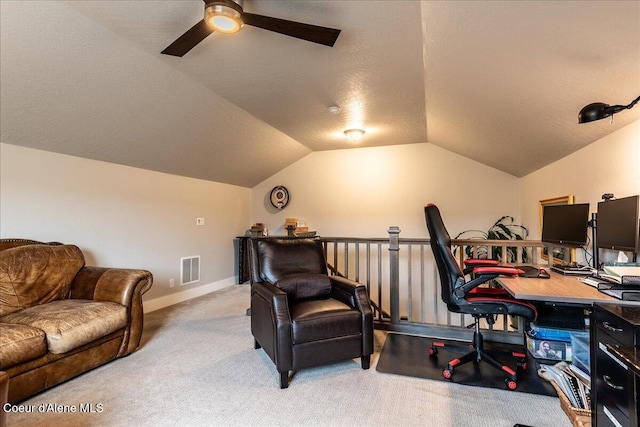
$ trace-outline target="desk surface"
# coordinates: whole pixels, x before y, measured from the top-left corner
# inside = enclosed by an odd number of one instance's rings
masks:
[[[627,301],[622,301],[602,293],[597,290],[596,288],[581,282],[579,277],[568,275],[567,276],[551,271],[549,279],[499,276],[498,280],[503,287],[512,295],[517,299],[536,301],[568,303],[591,305],[595,302],[609,302],[622,303],[626,305]]]

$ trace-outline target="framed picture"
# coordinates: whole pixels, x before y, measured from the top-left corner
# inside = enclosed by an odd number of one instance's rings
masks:
[[[542,233],[544,206],[574,204],[574,195],[568,195],[566,196],[556,197],[539,201],[539,214],[540,232]],[[553,263],[564,264],[575,262],[576,256],[575,249],[569,249],[569,260],[565,259],[566,250],[562,248],[553,248]],[[548,261],[549,254],[548,253],[549,248],[543,247],[541,255],[543,259]]]

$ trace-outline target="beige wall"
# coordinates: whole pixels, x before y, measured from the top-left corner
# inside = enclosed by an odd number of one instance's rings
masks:
[[[640,194],[640,120],[631,124],[548,166],[528,175],[520,180],[522,196],[522,218],[528,224],[539,224],[539,200],[568,195],[575,195],[575,203],[590,203],[590,211],[594,213],[603,193],[613,193],[618,197],[622,197]],[[531,236],[539,240],[541,234],[539,225],[531,229]],[[601,261],[608,260],[617,254],[601,252]],[[578,251],[578,261],[582,262],[582,251]]]
[[[478,228],[485,230],[503,215],[519,216],[519,185],[518,178],[427,143],[381,147],[315,152],[286,168],[253,188],[251,221],[265,223],[271,234],[284,234],[283,225],[286,217],[295,217],[305,221],[311,229],[326,237],[386,237],[389,226],[400,226],[402,237],[428,237],[423,210],[426,203],[432,202],[438,204],[452,236],[466,229]],[[278,211],[269,204],[269,193],[275,185],[283,185],[290,190],[291,202],[285,209]]]
[[[160,173],[5,144],[1,144],[0,192],[1,196],[0,229],[2,237],[19,237],[45,241],[59,241],[76,244],[82,249],[89,265],[149,269],[154,275],[154,286],[145,297],[145,301],[156,299],[148,308],[157,308],[234,283],[234,237],[243,233],[249,223],[250,189],[224,184]],[[180,287],[180,257],[201,255],[201,281]],[[196,226],[196,217],[205,217],[205,226]],[[168,287],[170,278],[175,279],[175,288]]]
[[[284,234],[282,226],[286,217],[296,217],[306,221],[310,228],[327,237],[386,237],[388,228],[397,225],[402,229],[401,237],[427,237],[422,207],[429,202],[439,204],[451,235],[467,229],[486,229],[501,215],[512,215],[531,230],[530,238],[539,239],[538,200],[572,193],[578,202],[589,202],[593,212],[603,192],[612,192],[620,197],[640,193],[640,120],[547,167],[520,179],[427,143],[395,146],[314,152],[251,189],[165,174],[10,145],[0,143],[0,236],[5,237],[22,237],[45,241],[58,240],[79,245],[92,265],[150,269],[155,276],[155,285],[145,298],[146,309],[155,309],[234,283],[235,265],[233,240],[255,222],[264,222],[272,234]],[[202,280],[198,284],[179,286],[180,256],[202,256]],[[285,185],[291,192],[291,205],[280,211],[270,206],[268,198],[271,189],[277,185]],[[196,227],[196,217],[205,217],[205,227]],[[170,277],[176,280],[175,288],[168,287]]]

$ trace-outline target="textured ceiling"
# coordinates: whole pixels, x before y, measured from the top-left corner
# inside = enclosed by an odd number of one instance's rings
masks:
[[[516,176],[524,176],[640,118],[640,107],[616,115],[613,124],[606,120],[578,126],[576,113],[587,103],[627,104],[640,94],[640,2],[462,1],[434,2],[386,1],[245,1],[247,12],[342,29],[333,49],[248,26],[235,35],[212,34],[182,58],[163,55],[159,52],[203,17],[203,1],[4,1],[0,2],[1,56],[0,141],[8,143],[187,176],[250,187],[313,151],[358,147],[430,142]],[[359,144],[346,143],[342,130],[361,125],[367,132]],[[333,104],[342,108],[336,116],[327,111]]]

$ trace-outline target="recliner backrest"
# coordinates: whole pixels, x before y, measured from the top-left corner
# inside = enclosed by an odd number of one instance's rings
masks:
[[[252,282],[264,281],[273,284],[287,276],[307,273],[316,274],[327,274],[327,266],[321,241],[316,239],[284,238],[255,238],[250,240],[251,262],[250,276]]]
[[[451,238],[443,223],[438,207],[432,204],[425,206],[425,215],[430,237],[430,242],[433,254],[435,258],[441,283],[441,296],[444,302],[450,305],[456,305],[453,298],[455,287],[460,281],[464,282],[464,275],[451,250]]]

